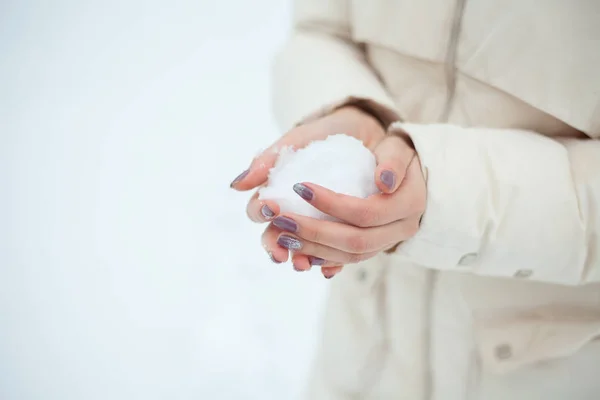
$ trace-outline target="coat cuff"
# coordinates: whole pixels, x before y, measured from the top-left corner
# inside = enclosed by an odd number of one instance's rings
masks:
[[[454,269],[459,265],[473,261],[479,250],[479,238],[473,233],[478,231],[463,217],[472,213],[475,203],[476,193],[472,193],[466,196],[456,196],[458,190],[462,189],[469,190],[463,180],[464,176],[459,181],[455,178],[462,175],[457,171],[449,170],[448,159],[445,149],[445,140],[431,128],[436,125],[424,125],[401,123],[393,123],[389,129],[390,133],[401,133],[410,137],[420,158],[423,174],[427,183],[427,202],[426,211],[422,218],[419,231],[414,237],[404,242],[397,248],[396,253],[407,257],[419,265],[439,269]],[[477,182],[471,182],[474,188],[478,187]],[[472,177],[471,179],[480,180],[482,177]],[[461,168],[458,164],[454,168]]]
[[[423,266],[442,270],[463,271],[488,276],[538,280],[549,283],[579,284],[585,259],[585,231],[580,217],[577,197],[574,191],[567,151],[560,143],[528,131],[504,129],[466,128],[450,125],[428,125],[393,123],[389,131],[397,130],[411,137],[420,159],[427,185],[427,202],[420,228],[415,236],[398,246],[396,252]]]

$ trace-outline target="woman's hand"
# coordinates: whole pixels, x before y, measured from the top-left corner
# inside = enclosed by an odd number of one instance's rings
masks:
[[[426,189],[418,158],[408,139],[400,136],[386,136],[383,127],[372,117],[353,107],[348,107],[308,124],[293,129],[253,161],[252,166],[232,183],[232,187],[239,190],[249,190],[265,183],[269,169],[274,165],[277,155],[273,149],[291,145],[299,149],[314,140],[323,139],[330,135],[344,132],[359,139],[377,156],[377,166],[375,180],[382,193],[364,199],[338,194],[308,182],[297,183],[294,188],[298,195],[323,212],[344,222],[323,221],[290,213],[279,215],[279,207],[272,201],[260,201],[255,193],[247,207],[248,216],[255,222],[272,221],[263,234],[263,245],[274,262],[285,262],[288,258],[288,250],[292,250],[294,269],[301,271],[308,270],[313,265],[320,265],[326,278],[330,278],[341,269],[341,265],[365,260],[412,236],[416,231],[425,206]]]
[[[253,189],[265,183],[268,175],[269,169],[273,167],[278,156],[277,150],[286,146],[292,146],[297,149],[305,147],[312,141],[325,139],[331,135],[342,133],[352,136],[362,141],[364,145],[372,151],[385,136],[385,130],[375,118],[353,106],[348,106],[339,109],[328,115],[311,122],[295,127],[255,158],[248,169],[240,174],[231,184],[233,189],[244,191]]]

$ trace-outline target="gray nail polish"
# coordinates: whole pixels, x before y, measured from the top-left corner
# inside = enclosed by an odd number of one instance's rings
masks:
[[[294,233],[298,231],[298,226],[296,222],[291,219],[287,217],[279,216],[273,220],[273,225],[285,231],[292,233]]]
[[[245,178],[248,174],[250,170],[248,169],[247,169],[239,175],[231,182],[230,186],[231,188],[233,187],[239,182]]]
[[[263,205],[261,208],[261,212],[262,216],[268,219],[272,218],[275,214],[267,205]]]
[[[394,172],[390,170],[385,170],[381,172],[380,177],[382,183],[390,190],[394,188],[396,181],[396,176]]]
[[[313,199],[314,195],[313,191],[306,186],[300,183],[298,183],[293,186],[293,190],[302,198],[305,200],[310,201]]]
[[[285,235],[283,235],[278,238],[277,243],[281,246],[289,250],[300,250],[302,247],[302,243],[297,239],[293,237]]]
[[[317,257],[310,256],[309,259],[309,261],[311,266],[322,266],[325,262],[325,260],[321,258]]]

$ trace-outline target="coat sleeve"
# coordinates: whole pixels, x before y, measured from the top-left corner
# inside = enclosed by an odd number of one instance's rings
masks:
[[[598,133],[588,140],[572,139],[555,140],[529,131],[502,129],[465,128],[448,125],[423,125],[395,123],[390,129],[400,129],[411,137],[419,154],[427,182],[428,193],[427,206],[419,231],[415,237],[398,247],[397,252],[424,266],[442,270],[467,271],[488,276],[535,280],[551,283],[570,285],[600,282],[600,142]]]
[[[366,60],[364,52],[360,44],[353,42],[351,32],[350,5],[348,0],[295,0],[294,5],[293,33],[275,59],[273,75],[273,104],[276,117],[281,128],[287,130],[297,124],[325,114],[345,104],[355,103],[373,114],[386,126],[399,119],[393,101]]]

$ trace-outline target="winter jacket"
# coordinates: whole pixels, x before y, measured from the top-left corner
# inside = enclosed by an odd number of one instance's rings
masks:
[[[274,105],[282,130],[327,113],[341,105],[359,102],[391,129],[402,129],[411,136],[421,160],[427,183],[427,205],[419,232],[390,255],[383,254],[355,266],[349,266],[332,280],[322,336],[306,398],[313,400],[386,399],[429,400],[600,400],[600,119],[600,2],[595,0],[418,0],[297,0],[294,7],[294,31],[277,58],[274,70]]]

